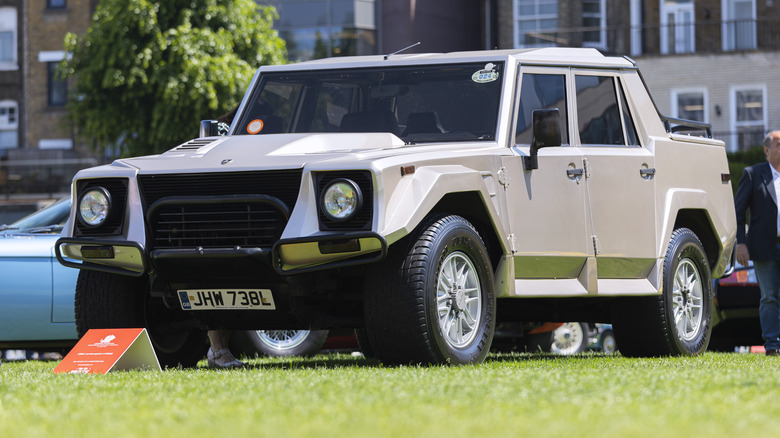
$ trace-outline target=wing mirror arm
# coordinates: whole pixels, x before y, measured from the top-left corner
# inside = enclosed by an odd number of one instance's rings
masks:
[[[561,146],[561,131],[559,110],[555,108],[553,109],[543,109],[533,111],[533,138],[530,147],[529,156],[524,157],[525,170],[532,170],[538,168],[538,152],[540,148]]]

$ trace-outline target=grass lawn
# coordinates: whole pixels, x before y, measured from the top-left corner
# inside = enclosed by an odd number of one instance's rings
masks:
[[[471,367],[384,367],[373,361],[344,355],[323,355],[310,359],[253,359],[248,369],[219,371],[200,368],[184,370],[114,372],[104,375],[53,375],[54,362],[4,362],[0,368],[0,434],[4,437],[207,437],[211,438],[254,437],[472,437],[476,436],[607,437],[730,437],[775,436],[780,427],[780,358],[754,354],[708,354],[691,358],[630,359],[617,356],[588,355],[569,358],[539,355],[492,355],[485,363]]]

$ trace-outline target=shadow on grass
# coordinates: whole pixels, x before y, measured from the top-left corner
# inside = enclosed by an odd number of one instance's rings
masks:
[[[386,365],[377,359],[341,354],[328,353],[309,357],[287,357],[269,358],[265,357],[251,358],[243,358],[247,364],[243,369],[256,370],[264,370],[281,369],[285,370],[306,369],[369,368],[398,368],[406,366],[417,367],[435,367],[439,365]],[[492,353],[486,358],[485,363],[519,362],[543,360],[556,361],[569,361],[588,360],[605,357],[615,357],[616,355],[589,352],[575,355],[558,355],[550,353],[538,352],[531,353],[525,352],[513,352],[511,353]],[[201,367],[198,369],[213,371],[206,367]]]

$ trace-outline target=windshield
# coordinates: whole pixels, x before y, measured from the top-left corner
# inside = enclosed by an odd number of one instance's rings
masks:
[[[70,211],[70,198],[64,198],[45,208],[31,214],[9,225],[9,229],[22,230],[27,230],[39,228],[51,228],[52,231],[61,230],[68,218]]]
[[[503,69],[503,62],[483,63],[435,65],[404,67],[306,71],[263,74],[234,132],[240,135],[255,135],[279,133],[379,132],[388,132],[398,136],[408,143],[481,140],[495,140]]]

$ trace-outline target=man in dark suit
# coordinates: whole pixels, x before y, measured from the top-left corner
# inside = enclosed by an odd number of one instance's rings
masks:
[[[780,194],[780,131],[771,131],[765,138],[763,144],[767,162],[751,166],[745,169],[735,197],[735,208],[737,216],[737,261],[744,266],[748,266],[748,260],[753,260],[756,275],[761,293],[759,311],[762,334],[767,355],[778,355],[780,348],[780,220],[778,194]],[[745,228],[746,214],[749,210],[750,217],[747,233]]]

